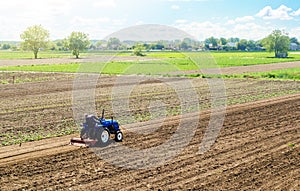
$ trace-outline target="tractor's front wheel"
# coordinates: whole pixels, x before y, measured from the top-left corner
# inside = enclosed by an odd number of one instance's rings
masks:
[[[115,141],[117,142],[121,142],[123,139],[123,135],[121,131],[118,131],[115,135]]]
[[[98,143],[103,146],[107,145],[109,141],[110,137],[110,134],[108,130],[107,129],[104,129],[100,130],[97,139],[98,137]]]

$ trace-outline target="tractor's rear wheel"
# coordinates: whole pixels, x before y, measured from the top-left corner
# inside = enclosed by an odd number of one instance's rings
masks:
[[[97,137],[98,141],[98,145],[99,144],[103,146],[107,145],[108,143],[110,138],[110,134],[108,130],[107,129],[103,129],[101,130],[100,130]]]
[[[115,141],[117,142],[121,142],[123,139],[123,135],[121,131],[118,131],[115,135]]]

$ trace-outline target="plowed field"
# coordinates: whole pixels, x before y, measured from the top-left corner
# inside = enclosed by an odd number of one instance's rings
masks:
[[[36,73],[14,73],[16,79],[32,81],[23,83],[0,85],[0,141],[3,145],[22,142],[25,140],[34,140],[39,139],[39,136],[48,137],[60,135],[69,134],[78,130],[74,123],[72,107],[73,80],[74,76],[70,75],[63,75],[51,74],[43,75]],[[118,77],[101,76],[96,87],[86,87],[91,89],[95,88],[96,106],[99,116],[101,113],[102,108],[106,109],[106,117],[112,114],[118,118],[122,124],[132,123],[134,121],[127,121],[123,120],[129,114],[133,116],[136,121],[144,121],[149,119],[150,114],[148,109],[152,102],[158,102],[152,106],[159,109],[160,105],[164,104],[168,116],[174,116],[178,114],[178,109],[181,103],[177,96],[178,92],[185,92],[189,90],[183,85],[178,87],[176,91],[169,85],[179,83],[184,84],[186,79],[182,78],[158,78],[155,80],[147,80],[137,84],[133,84],[129,83],[133,77],[128,76],[127,79],[117,82]],[[295,81],[275,81],[229,79],[225,80],[227,103],[229,105],[237,104],[266,99],[283,95],[299,93],[299,82]],[[206,79],[193,79],[192,84],[195,92],[199,98],[198,102],[201,110],[209,109],[211,102],[210,91]],[[130,103],[129,108],[124,108],[122,112],[118,113],[113,113],[112,109],[111,96],[113,89],[116,85],[122,89],[117,92],[121,100],[129,99]],[[125,95],[122,98],[123,90],[132,85],[134,86],[129,97]],[[3,79],[11,80],[11,75],[2,72],[0,75]],[[189,100],[189,96],[183,99]],[[35,137],[31,137],[34,133]]]
[[[233,80],[229,79],[225,80],[227,102],[228,104],[224,125],[213,147],[203,154],[197,153],[210,119],[210,106],[211,100],[208,85],[206,79],[193,79],[192,84],[198,96],[201,113],[192,110],[182,116],[178,115],[178,108],[181,104],[177,96],[179,92],[187,92],[186,86],[180,86],[175,92],[169,84],[184,82],[185,78],[157,78],[153,80],[147,80],[135,85],[129,97],[122,96],[124,92],[120,91],[120,100],[130,99],[130,107],[124,109],[124,113],[114,113],[111,107],[111,95],[115,85],[125,89],[131,86],[129,80],[135,76],[128,76],[128,79],[117,83],[117,77],[101,76],[95,88],[97,110],[107,109],[107,116],[113,114],[121,118],[130,114],[137,120],[133,125],[128,121],[121,121],[125,138],[122,143],[111,143],[116,148],[121,145],[141,150],[158,146],[164,144],[177,129],[180,118],[186,124],[199,116],[199,121],[196,132],[188,146],[178,155],[158,166],[144,169],[132,169],[126,168],[134,164],[143,164],[148,156],[141,156],[139,160],[133,160],[122,150],[118,149],[118,161],[130,161],[128,165],[116,166],[107,161],[103,155],[110,153],[109,147],[100,149],[100,157],[95,154],[97,149],[80,148],[69,146],[69,139],[79,134],[61,136],[65,134],[70,134],[78,129],[73,120],[72,105],[73,75],[56,75],[24,74],[20,73],[16,78],[21,80],[26,78],[27,83],[0,85],[0,139],[2,143],[11,140],[24,142],[29,135],[35,134],[43,137],[59,135],[62,137],[51,138],[9,146],[2,146],[0,153],[0,190],[158,190],[263,190],[300,190],[300,105],[299,82],[293,81]],[[153,109],[162,109],[160,105],[150,105],[154,101],[160,101],[166,110],[167,117],[162,124],[158,122],[144,123],[150,116],[149,106]],[[146,136],[132,132],[129,127],[151,131]],[[12,79],[9,74],[2,73],[1,78]],[[177,138],[184,140],[188,134]],[[95,87],[86,87],[91,89]]]
[[[158,167],[141,170],[130,170],[125,167],[117,167],[107,162],[94,154],[91,149],[68,146],[67,144],[70,137],[64,137],[23,144],[22,146],[11,146],[2,148],[0,155],[0,178],[2,190],[28,190],[57,190],[61,189],[66,190],[123,190],[185,190],[189,189],[198,190],[300,190],[300,184],[300,116],[299,112],[300,104],[300,94],[294,95],[228,107],[224,125],[216,142],[210,150],[203,154],[196,154],[209,118],[208,112],[203,112],[200,116],[200,122],[195,136],[187,148],[178,156]],[[123,143],[132,147],[151,147],[164,140],[166,135],[163,130],[158,133],[154,133],[148,140],[129,133]],[[176,125],[176,119],[165,123],[163,127]],[[119,155],[122,161],[122,150]],[[290,146],[291,142],[296,146]]]

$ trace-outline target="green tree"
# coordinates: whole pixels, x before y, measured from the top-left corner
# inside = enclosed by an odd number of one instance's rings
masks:
[[[52,41],[51,43],[50,41],[48,46],[51,51],[53,51],[57,49],[56,44]]]
[[[63,51],[67,49],[64,47],[64,40],[56,40],[52,43],[54,43],[55,49],[56,50]]]
[[[275,57],[278,58],[283,57],[287,57],[289,48],[290,46],[290,39],[287,34],[283,31],[279,30],[274,30],[271,34],[262,40],[262,43],[265,48],[270,52],[274,51],[275,53]]]
[[[145,49],[145,48],[143,44],[136,44],[134,48],[133,54],[137,56],[145,56],[145,53],[144,55],[142,51]]]
[[[236,37],[236,38],[231,37],[231,38],[228,39],[228,42],[237,43],[241,40],[240,39]]]
[[[211,43],[213,47],[217,47],[218,45],[218,39],[213,37],[211,37],[208,39],[210,43]]]
[[[295,44],[299,45],[299,42],[297,38],[296,37],[292,37],[290,40],[291,43],[295,43]]]
[[[183,42],[187,44],[188,48],[191,48],[193,44],[193,40],[189,38],[185,38],[184,37]]]
[[[25,50],[29,50],[33,51],[34,55],[34,58],[37,59],[37,57],[39,50],[43,48],[47,48],[49,43],[49,38],[50,34],[48,30],[44,29],[41,25],[33,25],[35,26],[28,27],[20,36],[23,41],[21,44],[21,47]]]
[[[159,42],[155,43],[153,43],[149,45],[147,45],[149,46],[145,48],[148,48],[150,50],[161,50],[165,48],[165,46]],[[178,46],[180,46],[179,44]]]
[[[97,41],[96,46],[95,44],[96,48],[97,49],[101,49],[101,48],[103,45],[103,41],[99,41],[101,40]]]
[[[221,37],[220,40],[220,44],[223,46],[227,44],[227,40],[225,38]]]
[[[189,47],[188,43],[184,41],[180,44],[180,48],[184,50],[187,50]]]
[[[208,48],[214,48],[218,47],[218,39],[213,37],[211,37],[205,40],[205,47]]]
[[[9,44],[3,44],[2,47],[3,50],[7,50],[11,48],[11,45]]]
[[[263,46],[263,45],[262,41],[264,40],[259,40],[255,42],[255,46],[257,50],[265,50]]]
[[[238,51],[239,50],[245,51],[247,47],[248,41],[244,39],[240,40],[237,44]]]
[[[121,41],[117,38],[115,37],[113,37],[109,39],[107,45],[108,49],[114,50],[118,50],[119,49],[121,45]]]
[[[80,52],[86,49],[87,49],[90,44],[89,37],[88,39],[88,34],[86,34],[82,32],[72,32],[71,35],[64,40],[64,46],[70,50],[71,50],[73,55],[74,55],[78,60]]]
[[[251,51],[255,50],[256,48],[256,46],[255,41],[251,40],[250,39],[247,43],[247,49]]]

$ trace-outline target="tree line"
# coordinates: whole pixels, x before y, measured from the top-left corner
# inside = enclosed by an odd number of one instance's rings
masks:
[[[49,31],[45,29],[40,25],[33,25],[35,26],[28,27],[20,36],[23,41],[21,43],[21,48],[25,50],[29,50],[33,52],[35,60],[38,56],[38,52],[42,49],[46,49],[49,48],[50,42],[50,35]],[[63,46],[67,49],[72,51],[72,53],[76,58],[80,58],[79,57],[80,52],[87,48],[89,46],[90,42],[88,36],[89,35],[82,32],[72,32],[71,34],[62,41]]]
[[[202,42],[189,38],[185,38],[181,40],[165,41],[164,40],[153,42],[149,42],[121,41],[117,38],[113,37],[107,40],[95,41],[91,41],[88,34],[81,32],[72,32],[69,36],[62,40],[50,41],[50,33],[40,25],[33,25],[35,26],[28,27],[20,36],[22,40],[20,48],[24,50],[29,50],[33,52],[34,58],[38,58],[38,52],[43,49],[63,51],[69,50],[78,59],[81,52],[87,49],[98,50],[132,50],[135,55],[140,56],[144,56],[143,51],[158,50],[173,50],[177,51],[208,50],[239,51],[262,51],[266,50],[275,53],[275,57],[287,57],[291,42],[292,43],[298,46],[300,45],[297,38],[291,38],[283,31],[279,30],[275,30],[269,35],[263,39],[257,41],[235,38],[219,38],[211,37],[206,39]],[[16,49],[16,45],[5,43],[0,45],[0,48],[4,50],[11,49]]]

